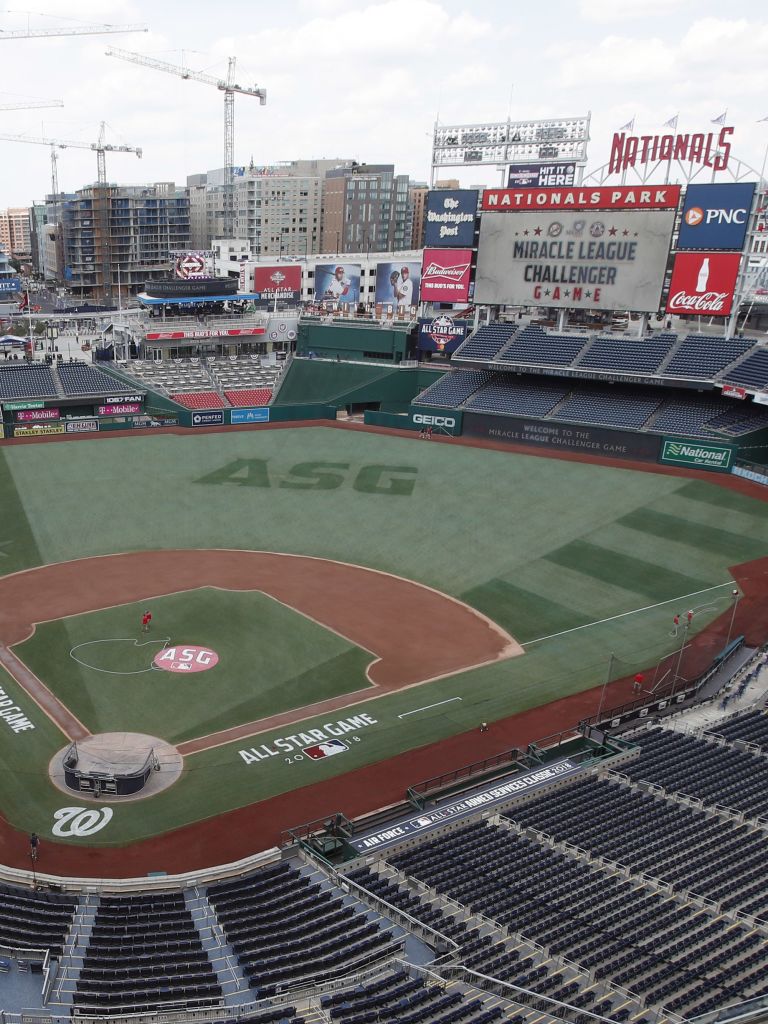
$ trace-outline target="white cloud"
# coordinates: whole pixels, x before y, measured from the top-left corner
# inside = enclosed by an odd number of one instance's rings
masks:
[[[652,17],[656,15],[668,15],[676,9],[681,9],[690,5],[691,0],[581,0],[579,10],[583,18],[590,21],[604,24],[613,23]]]

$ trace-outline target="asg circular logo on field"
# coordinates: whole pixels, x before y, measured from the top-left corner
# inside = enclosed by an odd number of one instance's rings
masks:
[[[693,207],[686,211],[684,216],[685,222],[688,226],[697,226],[702,223],[704,216],[703,210],[699,207]]]
[[[156,668],[175,673],[190,673],[207,671],[215,666],[219,659],[217,653],[209,648],[193,645],[167,647],[157,653],[153,659],[153,664]]]

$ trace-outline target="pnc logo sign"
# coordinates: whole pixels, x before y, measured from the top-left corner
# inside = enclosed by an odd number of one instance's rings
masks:
[[[710,208],[705,211],[698,207],[693,207],[686,211],[684,217],[685,223],[689,226],[694,227],[704,224],[746,224],[748,212],[745,208],[735,209],[716,209]]]
[[[187,674],[206,671],[212,668],[217,664],[219,659],[217,653],[205,647],[191,645],[167,647],[157,653],[153,660],[154,667],[174,673]]]
[[[724,183],[704,185],[689,185],[686,192],[677,247],[681,250],[741,250],[744,246],[755,187],[754,183]]]

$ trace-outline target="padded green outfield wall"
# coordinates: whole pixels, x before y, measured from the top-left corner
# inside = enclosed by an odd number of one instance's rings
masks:
[[[292,362],[280,387],[273,409],[296,403],[317,402],[341,408],[349,406],[378,404],[380,409],[395,413],[406,412],[415,396],[438,379],[446,371],[442,368],[435,370],[419,367],[397,368],[379,363],[341,362],[296,358]]]
[[[296,351],[298,355],[307,355],[311,352],[321,357],[335,359],[337,355],[342,359],[365,358],[386,358],[398,363],[407,358],[408,346],[408,331],[404,329],[383,328],[374,322],[360,324],[348,323],[332,324],[302,321],[298,328]]]

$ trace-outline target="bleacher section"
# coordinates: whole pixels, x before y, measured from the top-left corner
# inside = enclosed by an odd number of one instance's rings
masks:
[[[415,398],[414,403],[506,415],[534,417],[556,421],[599,425],[715,440],[736,438],[768,426],[768,409],[760,405],[724,399],[715,390],[706,396],[690,396],[684,392],[650,388],[634,389],[629,385],[577,382],[551,377],[528,376],[489,371],[454,369]]]
[[[292,865],[282,861],[246,878],[216,884],[208,888],[208,896],[243,971],[260,996],[273,995],[278,985],[287,985],[301,979],[314,983],[347,974],[368,964],[394,956],[399,947],[379,921],[372,921],[338,891],[323,888]]]
[[[445,841],[431,840],[389,859],[402,872],[507,927],[519,931],[550,951],[594,972],[595,977],[629,989],[649,1003],[692,1016],[767,986],[766,938],[700,907],[687,904],[675,897],[501,827],[481,823],[453,831]],[[543,977],[534,971],[515,976],[515,983],[527,988]],[[581,806],[585,826],[591,826],[594,811],[600,813],[600,803]],[[593,1009],[616,1020],[626,1020],[630,1013],[608,1013],[611,1000]],[[655,844],[656,837],[645,825],[646,844]],[[568,790],[553,794],[552,806],[568,795]]]
[[[268,405],[272,395],[272,390],[269,388],[245,388],[238,390],[224,390],[224,396],[232,407],[259,407]]]
[[[743,811],[749,818],[768,818],[768,759],[728,747],[717,746],[697,738],[662,729],[655,729],[642,734],[642,755],[625,770],[629,777],[662,786],[670,792],[679,792],[702,799],[709,806],[720,805]]]
[[[0,401],[27,398],[53,398],[57,396],[57,389],[49,366],[39,363],[20,363],[16,365],[1,366],[0,371]]]
[[[74,1006],[84,1013],[90,1010],[99,1014],[153,1012],[169,1004],[216,1005],[221,1001],[222,990],[181,892],[123,897],[101,897],[73,998]]]
[[[730,364],[744,355],[754,344],[754,339],[731,339],[715,338],[704,335],[689,335],[683,339],[664,370],[664,376],[706,380],[715,378]]]
[[[630,339],[599,336],[595,337],[589,349],[575,361],[579,368],[606,371],[617,371],[633,373],[644,376],[656,373],[669,354],[677,339],[676,334],[660,332],[642,339]]]
[[[225,407],[225,403],[218,392],[210,391],[194,391],[196,392],[182,393],[172,392],[170,396],[173,400],[188,408],[198,410],[208,410],[221,408]]]
[[[48,949],[53,957],[61,955],[65,937],[71,925],[77,901],[71,897],[50,893],[40,893],[0,883],[0,944],[14,947],[36,949]]]
[[[262,406],[268,404],[283,367],[262,364],[258,355],[226,358],[216,357],[154,361],[134,360],[120,369],[136,378],[142,385],[166,394],[185,407],[197,410],[236,407]]]
[[[574,392],[559,408],[555,419],[571,422],[612,426],[634,429],[640,429],[661,404],[662,394],[657,394],[591,390],[583,389]]]
[[[764,348],[749,354],[745,359],[723,376],[725,381],[747,387],[758,389],[768,389],[768,349]]]
[[[474,394],[466,403],[465,408],[477,411],[497,412],[510,415],[543,417],[552,411],[556,405],[568,395],[569,386],[537,381],[530,384],[520,383],[513,379],[508,380],[500,375],[497,379],[487,384]]]
[[[584,334],[574,335],[561,335],[547,332],[538,325],[528,325],[518,332],[511,341],[498,355],[497,361],[513,364],[560,366],[570,366],[577,358],[589,340],[589,336]]]
[[[591,853],[628,866],[636,875],[644,873],[734,909],[759,916],[768,910],[768,891],[764,873],[765,843],[761,833],[675,801],[662,801],[650,794],[608,781],[588,779],[559,794],[556,801],[548,797],[515,810],[512,816],[522,826],[530,826],[587,850]]]
[[[418,1024],[424,1020],[450,1024],[462,1021],[466,1024],[489,1024],[504,1017],[500,1005],[486,1010],[482,998],[468,998],[461,990],[446,992],[442,984],[427,985],[421,978],[411,978],[403,969],[390,972],[375,980],[350,989],[322,997],[321,1005],[332,1021],[339,1021],[343,1024],[369,1024],[374,1021],[391,1021],[395,1024]]]
[[[756,338],[725,338],[693,334],[682,337],[671,331],[652,332],[642,338],[599,334],[580,330],[564,333],[549,331],[537,324],[529,324],[521,328],[514,324],[496,322],[481,326],[453,355],[452,362],[498,364],[501,370],[507,365],[561,367],[579,371],[586,378],[595,373],[709,381],[721,380],[755,388],[768,388],[768,350],[759,346]]]
[[[753,710],[741,714],[720,725],[709,730],[713,734],[721,736],[730,742],[739,741],[755,745],[761,749],[768,750],[768,713],[764,710]]]
[[[494,359],[504,346],[508,344],[517,329],[517,325],[499,322],[495,322],[485,325],[481,325],[476,332],[459,347],[453,355],[453,361],[469,360],[474,361],[489,361]]]
[[[448,407],[452,408],[459,406],[481,387],[488,382],[495,379],[495,375],[487,371],[481,370],[463,370],[448,373],[427,388],[414,399],[414,404]]]
[[[55,366],[64,391],[67,396],[92,395],[117,395],[130,393],[126,385],[99,369],[84,363],[76,362],[70,363],[60,362]]]

